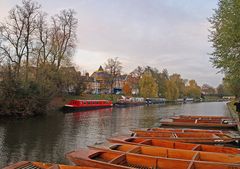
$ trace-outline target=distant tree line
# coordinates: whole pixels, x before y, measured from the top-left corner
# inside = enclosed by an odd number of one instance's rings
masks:
[[[124,89],[128,88],[127,92],[130,88],[138,88],[140,96],[147,98],[148,97],[163,97],[168,99],[169,100],[175,100],[179,98],[190,97],[196,98],[200,98],[201,96],[201,88],[194,79],[189,81],[185,79],[182,79],[181,75],[176,73],[171,75],[169,75],[167,69],[163,69],[161,73],[157,68],[153,68],[149,66],[145,67],[142,67],[138,66],[137,68],[130,73],[128,77],[128,82],[125,84],[129,87],[125,87]]]
[[[204,98],[204,96],[216,96],[220,98],[225,95],[229,95],[231,94],[228,89],[224,84],[220,84],[217,88],[215,88],[207,84],[204,84],[200,87],[195,80],[191,80],[183,79],[180,74],[175,73],[170,76],[167,69],[163,69],[161,73],[157,68],[153,68],[149,66],[143,67],[139,66],[128,74],[126,75],[127,77],[123,87],[123,93],[128,96],[132,95],[146,97],[144,98],[153,97],[163,97],[169,100],[175,100],[179,98],[183,99],[189,97],[196,99]],[[110,74],[109,79],[111,86],[111,90],[115,81],[121,75],[122,71],[122,63],[116,58],[109,58],[105,64],[105,71]],[[138,90],[137,94],[134,94],[134,90]]]
[[[63,68],[71,66],[70,60],[75,50],[77,21],[74,11],[70,9],[61,11],[56,15],[49,17],[47,13],[43,12],[41,6],[36,2],[29,0],[23,0],[21,5],[17,5],[9,11],[9,15],[4,21],[0,23],[0,56],[1,60],[0,75],[0,115],[30,116],[44,113],[51,98],[65,90],[65,87],[72,83],[76,84],[76,80],[80,76],[68,69]]]

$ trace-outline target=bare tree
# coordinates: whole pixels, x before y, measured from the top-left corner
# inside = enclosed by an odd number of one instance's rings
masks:
[[[115,58],[111,58],[107,60],[107,63],[105,63],[105,70],[111,75],[109,80],[111,91],[112,93],[114,82],[115,82],[117,77],[120,76],[122,68],[121,63],[116,56]]]
[[[51,42],[52,48],[51,52],[52,56],[51,60],[52,64],[56,64],[57,65],[57,69],[59,69],[61,65],[63,60],[69,60],[72,55],[73,55],[75,47],[76,36],[77,20],[75,17],[75,13],[74,10],[68,9],[70,10],[65,10],[61,11],[59,15],[55,15],[52,19],[53,25],[52,24]]]
[[[38,17],[40,6],[35,2],[30,1],[32,0],[23,0],[22,2],[22,6],[17,5],[11,10],[10,10],[8,18],[4,23],[1,23],[0,34],[0,40],[3,42],[0,44],[0,48],[1,54],[5,56],[11,62],[15,64],[15,69],[17,76],[19,75],[20,69],[24,56],[25,56],[26,76],[26,81],[28,78],[28,70],[30,53],[33,51],[33,37],[34,31],[36,27],[36,18]]]
[[[47,14],[45,13],[40,13],[40,14],[37,21],[37,37],[39,40],[37,50],[37,60],[36,62],[37,68],[41,62],[44,66],[47,61],[48,61],[47,59],[51,51],[50,38],[50,31],[46,20]]]

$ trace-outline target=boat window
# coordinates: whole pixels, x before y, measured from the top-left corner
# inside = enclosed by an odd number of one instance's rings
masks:
[[[98,101],[95,103],[98,104]]]
[[[92,103],[88,101],[87,103],[90,104]]]
[[[83,102],[83,104],[86,104],[86,102]]]

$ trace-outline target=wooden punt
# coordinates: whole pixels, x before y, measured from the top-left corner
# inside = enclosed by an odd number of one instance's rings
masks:
[[[170,118],[175,119],[200,119],[211,120],[215,120],[213,119],[218,120],[222,120],[223,119],[228,120],[232,120],[232,118],[231,117],[223,116],[192,116],[188,115],[190,116],[186,115],[182,115],[178,116],[174,116]]]
[[[133,131],[133,132],[137,130],[150,131],[158,132],[167,133],[171,132],[178,133],[193,133],[191,132],[196,133],[215,133],[217,134],[222,133],[229,134],[233,134],[235,135],[236,133],[232,131],[222,130],[212,130],[196,129],[180,128],[144,128],[140,129],[134,129],[130,130]]]
[[[161,132],[151,131],[137,130],[133,130],[135,138],[136,137],[157,138],[159,139],[170,140],[185,142],[196,143],[211,143],[209,144],[216,143],[229,143],[234,142],[240,139],[240,137],[229,134],[219,133],[215,133],[193,132],[186,133],[168,132],[163,133]]]
[[[53,164],[38,162],[22,161],[17,163],[16,163],[3,168],[4,169],[95,169],[97,168],[89,167],[71,166],[67,165]]]
[[[232,155],[221,153],[206,152],[187,150],[175,149],[171,148],[159,147],[155,147],[140,145],[134,145],[118,143],[104,143],[106,144],[95,146],[89,146],[90,149],[107,150],[117,152],[123,152],[133,154],[139,154],[157,157],[174,158],[178,159],[191,160],[192,158],[198,154],[199,158],[195,160],[206,161],[216,162],[227,163],[239,163],[240,165],[240,156],[238,155]]]
[[[187,119],[177,118],[173,118],[169,119],[164,119],[160,120],[161,125],[164,126],[170,126],[187,127],[204,128],[220,128],[224,129],[228,128],[232,128],[236,129],[237,128],[237,124],[235,121],[223,119],[211,119],[213,120],[207,119],[191,119],[185,118]]]
[[[213,162],[207,161],[202,161],[201,156],[197,153],[190,159],[188,160],[172,158],[162,157],[155,157],[146,155],[126,153],[116,152],[106,150],[90,149],[81,149],[78,151],[74,151],[66,154],[66,157],[71,161],[77,165],[81,165],[93,167],[97,167],[107,169],[131,169],[135,168],[144,169],[176,169],[174,168],[181,169],[240,169],[240,164],[236,162],[237,163],[229,163]]]
[[[234,154],[240,154],[240,149],[238,148],[226,147],[222,146],[218,146],[199,144],[187,143],[171,141],[167,140],[153,139],[142,138],[130,137],[119,136],[119,137],[112,138],[108,138],[108,141],[114,143],[120,143],[136,145],[143,145],[148,146],[161,147],[177,149],[190,150],[196,151],[211,152],[221,153]]]

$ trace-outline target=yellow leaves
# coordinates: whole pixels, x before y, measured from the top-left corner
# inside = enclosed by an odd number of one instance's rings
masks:
[[[158,95],[158,86],[151,74],[152,73],[146,72],[145,72],[139,82],[140,89],[140,93],[144,98],[151,97],[157,97]]]
[[[179,90],[174,80],[167,80],[166,83],[166,91],[165,95],[168,100],[174,100],[178,99],[179,95]]]

